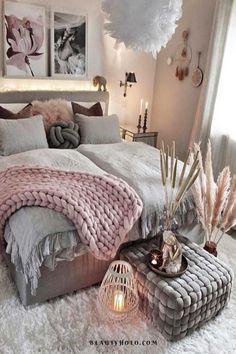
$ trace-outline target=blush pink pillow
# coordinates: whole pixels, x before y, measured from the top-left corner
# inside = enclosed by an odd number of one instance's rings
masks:
[[[46,132],[48,132],[51,125],[56,122],[58,121],[62,121],[67,122],[73,121],[73,116],[69,106],[66,100],[60,99],[51,99],[47,101],[33,101],[32,104],[32,111],[33,115],[37,115],[39,114],[43,116],[44,127],[45,127]]]

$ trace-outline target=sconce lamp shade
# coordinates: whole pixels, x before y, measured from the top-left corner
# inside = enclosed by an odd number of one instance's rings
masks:
[[[132,83],[136,83],[137,81],[136,82],[136,77],[134,72],[130,72],[128,73],[127,74],[126,81]]]
[[[124,97],[128,96],[127,95],[127,86],[132,87],[133,82],[134,83],[137,83],[135,73],[133,72],[126,72],[125,77],[125,82],[120,81],[120,87],[124,86]]]

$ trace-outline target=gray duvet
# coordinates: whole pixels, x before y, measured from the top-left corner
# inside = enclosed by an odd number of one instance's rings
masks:
[[[159,150],[143,143],[131,142],[133,143],[124,142],[113,144],[85,145],[80,145],[76,150],[87,157],[102,169],[109,173],[121,178],[127,182],[139,195],[143,202],[143,211],[141,217],[142,236],[155,235],[158,231],[161,222],[163,218],[164,204],[164,194],[162,186],[159,154]],[[182,204],[176,217],[179,224],[183,224],[186,220],[187,215],[194,207],[190,193]]]

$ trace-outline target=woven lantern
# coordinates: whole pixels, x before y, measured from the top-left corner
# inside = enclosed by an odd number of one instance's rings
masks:
[[[130,264],[124,261],[113,261],[110,265],[100,287],[98,296],[100,308],[103,314],[105,314],[108,320],[115,321],[122,321],[132,317],[137,311],[138,307],[138,296],[136,284],[134,277],[132,268]]]

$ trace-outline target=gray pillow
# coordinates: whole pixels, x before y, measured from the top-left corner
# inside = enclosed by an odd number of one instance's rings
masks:
[[[39,115],[27,119],[11,120],[0,119],[0,155],[6,156],[26,151],[43,148],[48,148],[48,144],[47,142],[46,135],[43,123],[43,117]]]
[[[118,117],[115,115],[99,117],[90,117],[79,114],[76,114],[74,118],[75,122],[79,125],[81,141],[80,139],[80,144],[105,144],[116,143],[121,142],[120,134],[119,121]]]

